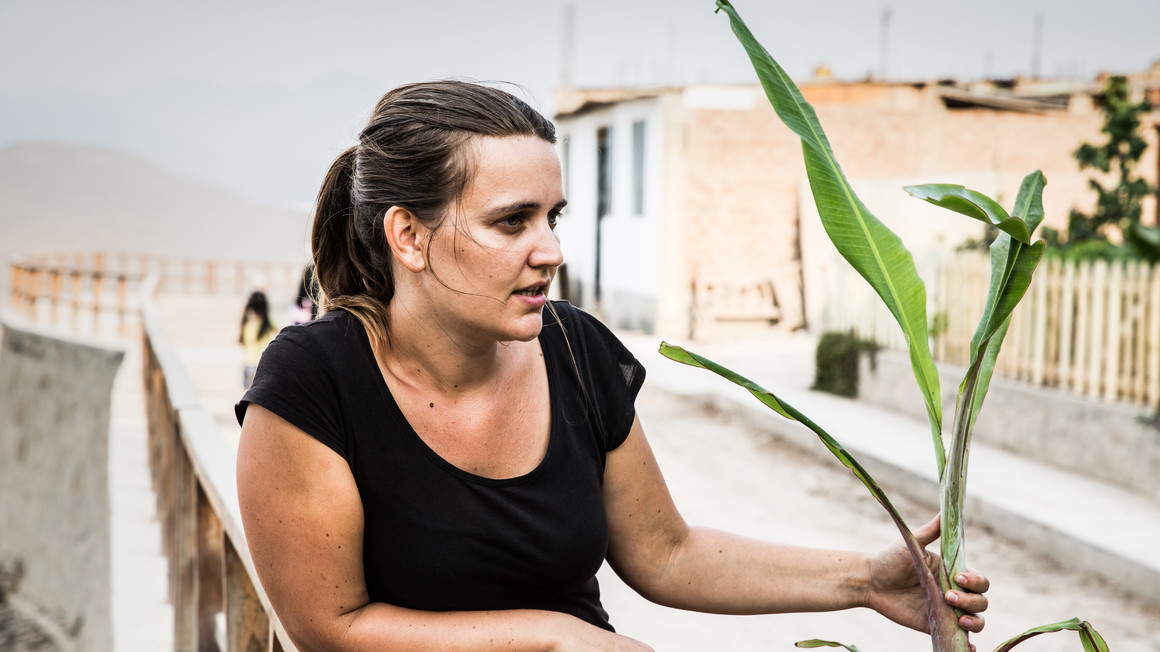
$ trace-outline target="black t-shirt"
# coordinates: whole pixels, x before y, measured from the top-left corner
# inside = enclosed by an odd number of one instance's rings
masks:
[[[493,480],[458,469],[431,450],[406,421],[386,386],[361,323],[346,311],[333,311],[314,321],[284,328],[263,354],[254,382],[236,408],[239,424],[249,402],[259,404],[327,445],[347,461],[358,486],[364,510],[364,568],[370,600],[421,610],[440,611],[530,608],[566,612],[600,627],[612,629],[601,603],[595,575],[605,556],[609,537],[601,493],[605,455],[626,439],[635,414],[634,401],[644,378],[644,368],[607,328],[591,316],[564,302],[554,302],[560,323],[547,308],[539,340],[544,353],[551,405],[550,441],[543,461],[525,476]]]

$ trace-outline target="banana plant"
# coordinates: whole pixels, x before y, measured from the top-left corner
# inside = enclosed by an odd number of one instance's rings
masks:
[[[971,341],[970,363],[959,388],[948,448],[944,441],[939,377],[928,342],[925,286],[910,254],[899,237],[874,216],[856,195],[841,169],[814,110],[791,79],[752,34],[728,0],[716,0],[717,8],[727,14],[734,32],[748,54],[768,98],[782,122],[801,139],[804,162],[814,200],[826,232],[836,249],[876,291],[903,330],[914,375],[925,403],[940,484],[942,566],[936,575],[924,563],[920,545],[881,487],[834,437],[786,402],[754,382],[688,350],[662,342],[660,352],[675,361],[709,370],[740,386],[783,417],[803,423],[866,486],[900,531],[913,559],[925,600],[934,652],[969,652],[968,634],[956,625],[959,614],[942,599],[947,590],[958,588],[952,579],[965,567],[964,499],[971,433],[989,385],[996,360],[1013,311],[1026,292],[1045,248],[1043,241],[1031,242],[1031,236],[1044,217],[1042,194],[1047,179],[1037,170],[1024,178],[1010,214],[990,197],[954,184],[932,184],[905,188],[911,196],[995,226],[1001,233],[990,248],[991,278],[985,309]],[[996,652],[1004,652],[1025,639],[1042,633],[1067,630],[1079,631],[1085,651],[1106,651],[1108,646],[1088,622],[1075,619],[1030,630],[1004,643]],[[857,647],[815,639],[798,643],[799,647],[840,647],[856,652]]]

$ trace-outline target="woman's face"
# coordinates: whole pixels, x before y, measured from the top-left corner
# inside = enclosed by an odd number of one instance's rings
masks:
[[[478,137],[467,145],[474,156],[474,175],[459,202],[450,209],[441,227],[431,235],[427,249],[428,271],[424,282],[445,326],[490,341],[532,340],[539,334],[548,288],[563,258],[554,225],[566,203],[563,195],[561,167],[553,145],[539,138],[529,137]]]

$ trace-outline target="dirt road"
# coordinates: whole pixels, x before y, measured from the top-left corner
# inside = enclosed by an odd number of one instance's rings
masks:
[[[798,449],[697,404],[647,387],[638,401],[638,411],[676,501],[689,523],[713,526],[786,543],[854,550],[875,550],[897,536],[887,516],[852,475],[835,460]],[[1066,560],[1050,560],[983,529],[968,527],[968,564],[985,572],[992,581],[986,631],[971,638],[980,651],[994,650],[1002,641],[1033,627],[1078,617],[1088,620],[1103,634],[1114,652],[1160,652],[1160,605],[1142,604],[1094,577],[1066,569]],[[618,630],[666,652],[695,651],[793,650],[795,641],[818,638],[855,645],[864,652],[911,652],[931,649],[928,637],[902,628],[865,609],[832,614],[760,616],[716,616],[665,609],[642,600],[605,568],[600,574],[606,605]],[[1015,648],[1021,652],[1075,652],[1083,649],[1075,633],[1064,632],[1036,637]],[[892,500],[913,527],[933,515],[935,508],[892,494]]]

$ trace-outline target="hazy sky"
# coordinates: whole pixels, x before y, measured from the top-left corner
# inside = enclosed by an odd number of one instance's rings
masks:
[[[522,86],[540,109],[552,111],[554,89],[566,73],[577,86],[751,81],[754,75],[723,14],[715,14],[712,0],[330,0],[326,2],[229,0],[0,0],[0,148],[25,140],[62,140],[117,148],[144,156],[178,174],[212,182],[264,202],[308,204],[330,159],[350,143],[380,93],[401,82],[442,77],[511,81]],[[1090,78],[1100,71],[1137,72],[1160,60],[1160,0],[815,0],[808,2],[736,0],[735,6],[761,41],[794,77],[803,78],[823,63],[840,78],[857,79],[871,73],[891,79],[1003,77],[1038,72],[1041,76]],[[1042,17],[1041,39],[1034,38],[1037,15]],[[572,39],[564,27],[571,5]]]

